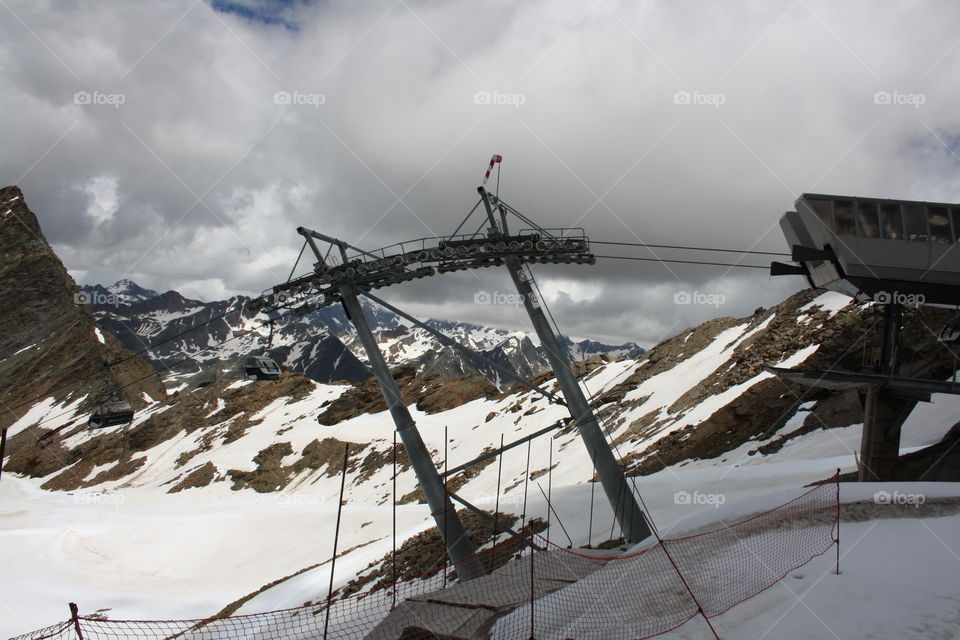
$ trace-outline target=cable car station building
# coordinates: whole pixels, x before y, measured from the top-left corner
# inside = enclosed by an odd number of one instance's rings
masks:
[[[803,275],[812,288],[836,291],[861,300],[872,300],[885,308],[880,372],[814,371],[768,368],[772,372],[791,381],[820,388],[859,391],[864,399],[864,424],[861,445],[859,480],[881,481],[894,479],[898,461],[901,426],[919,401],[929,401],[932,393],[960,393],[960,386],[953,382],[899,376],[897,355],[902,325],[902,307],[927,304],[960,305],[960,205],[900,200],[885,200],[804,193],[795,203],[796,211],[788,211],[779,222],[791,251],[793,265],[773,262],[770,275]]]

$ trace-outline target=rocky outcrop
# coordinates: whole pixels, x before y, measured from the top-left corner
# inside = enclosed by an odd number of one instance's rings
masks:
[[[626,393],[662,369],[658,364],[684,358],[692,341],[696,353],[724,329],[748,321],[745,333],[756,332],[735,346],[728,365],[709,375],[675,401],[667,410],[667,419],[657,410],[634,421],[616,441],[643,445],[643,439],[713,396],[759,376],[764,365],[773,365],[808,345],[820,345],[799,367],[817,370],[877,371],[881,344],[882,310],[873,305],[852,303],[832,314],[816,305],[807,307],[819,292],[802,291],[769,310],[758,309],[752,318],[737,320],[729,318],[717,319],[663,343],[648,353],[648,364],[596,401],[602,413],[615,414]],[[621,464],[635,474],[649,474],[686,460],[717,458],[745,443],[755,440],[758,445],[749,455],[774,453],[791,440],[812,431],[862,423],[863,415],[862,401],[856,393],[826,391],[794,384],[777,378],[769,378],[752,385],[702,422],[673,431],[651,445],[626,455]],[[954,358],[949,356],[950,346],[936,340],[940,328],[951,318],[951,311],[926,307],[905,310],[900,356],[902,374],[944,380],[953,370]],[[800,427],[770,440],[805,401],[815,404]]]
[[[498,396],[498,390],[489,382],[482,378],[466,376],[450,381],[445,381],[441,378],[419,376],[415,365],[405,365],[394,368],[391,372],[407,404],[415,404],[419,410],[429,413],[435,413],[447,410],[479,398]],[[385,411],[387,407],[376,380],[367,380],[355,386],[331,402],[317,418],[320,423],[326,425],[335,425],[344,420],[364,414]]]
[[[396,580],[407,580],[422,576],[447,565],[448,561],[445,547],[438,528],[434,526],[404,541],[396,551]],[[373,591],[392,584],[394,576],[393,554],[391,553],[371,563],[340,591],[343,596],[362,591]],[[475,548],[480,548],[494,540],[501,534],[491,521],[473,512],[464,509],[456,512]],[[481,562],[485,561],[487,571],[496,566],[502,566],[511,556],[511,552],[501,549],[499,561],[481,552]],[[538,518],[531,518],[526,521],[525,533],[538,533],[546,529],[546,522]],[[497,512],[496,518],[502,526],[513,527],[521,519],[514,514],[506,514]]]
[[[305,446],[294,463],[285,466],[281,463],[285,457],[295,453],[289,442],[275,442],[259,452],[252,460],[258,467],[252,471],[229,470],[227,474],[232,481],[234,490],[250,488],[263,493],[277,491],[286,487],[293,478],[306,471],[322,471],[329,478],[343,473],[345,452],[347,456],[347,472],[357,475],[355,482],[361,482],[386,465],[392,464],[393,456],[389,450],[382,452],[364,443],[351,443],[333,438],[325,438],[321,440],[314,440]],[[403,446],[398,444],[396,453],[398,473],[410,468],[410,463]]]
[[[131,474],[143,464],[142,453],[182,433],[200,432],[199,444],[195,449],[179,457],[175,464],[177,468],[186,466],[195,454],[212,448],[216,442],[232,442],[260,423],[253,416],[280,397],[289,403],[303,399],[315,385],[298,374],[284,374],[279,381],[262,382],[229,388],[236,380],[224,380],[190,392],[181,392],[166,399],[146,421],[118,432],[105,432],[71,447],[64,445],[72,436],[87,429],[85,422],[71,423],[57,430],[46,429],[42,425],[29,428],[11,437],[8,443],[8,458],[4,470],[30,477],[42,477],[58,473],[44,483],[43,488],[53,490],[72,490],[94,486],[103,482],[121,479]],[[89,474],[95,467],[114,464],[109,470],[91,478]]]
[[[119,362],[110,372],[116,384],[124,387],[137,407],[145,404],[144,393],[155,401],[165,397],[165,389],[153,370],[106,331],[97,332],[97,327],[88,307],[78,303],[78,288],[46,240],[36,217],[29,209],[18,187],[0,188],[0,291],[0,324],[4,329],[0,334],[0,427],[5,428],[20,418],[34,401],[50,396],[59,400],[80,398],[86,395],[96,396],[105,390],[104,375],[106,362]]]

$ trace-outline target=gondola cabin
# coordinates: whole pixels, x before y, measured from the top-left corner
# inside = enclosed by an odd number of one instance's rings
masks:
[[[248,380],[278,380],[280,376],[281,370],[279,366],[273,359],[263,356],[254,356],[247,358],[244,364],[244,373]]]
[[[131,423],[134,416],[134,412],[131,403],[127,400],[114,400],[100,403],[95,409],[91,415],[88,422],[89,426],[93,428],[99,428],[123,425]]]
[[[960,317],[955,317],[942,329],[938,337],[939,342],[943,342],[954,343],[960,340]]]

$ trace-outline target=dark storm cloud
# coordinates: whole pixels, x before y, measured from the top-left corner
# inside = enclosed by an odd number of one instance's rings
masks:
[[[956,201],[958,190],[957,25],[960,9],[955,3],[654,3],[445,3],[155,2],[70,5],[8,1],[0,61],[4,81],[2,182],[19,182],[64,262],[84,282],[111,282],[126,276],[150,287],[210,298],[259,291],[285,278],[301,245],[294,228],[302,224],[372,249],[403,239],[449,233],[475,203],[476,187],[491,153],[502,153],[501,196],[544,226],[581,226],[593,239],[784,251],[777,220],[801,192],[812,191]],[[803,283],[744,270],[604,260],[593,266],[536,269],[560,328],[573,335],[652,342],[712,316],[744,314],[777,301]],[[477,291],[510,292],[506,274],[483,271],[405,285],[389,292],[389,298],[421,314],[526,328],[522,314],[472,302]],[[729,262],[739,256],[598,247],[597,253]],[[682,293],[714,295],[703,304],[675,302]]]

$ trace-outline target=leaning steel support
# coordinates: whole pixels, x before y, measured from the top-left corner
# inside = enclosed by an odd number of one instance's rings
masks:
[[[526,309],[560,387],[571,415],[576,423],[582,439],[596,468],[601,483],[627,542],[638,542],[650,536],[651,532],[622,471],[619,467],[602,431],[571,369],[565,352],[560,345],[527,278],[522,271],[522,264],[516,255],[507,255],[504,260],[513,281],[522,298]],[[478,187],[479,192],[486,208],[491,232],[495,234],[502,232],[498,227],[488,195],[483,187]]]
[[[444,484],[440,477],[420,434],[381,352],[357,296],[357,290],[352,284],[344,283],[339,288],[344,308],[356,330],[402,441],[437,526],[445,543],[449,557],[456,566],[458,577],[464,581],[486,575],[466,531],[447,495]],[[322,270],[324,263],[323,256],[316,247],[312,245],[318,261],[318,269]],[[337,243],[342,253],[345,245]],[[297,230],[306,236],[306,230]]]

